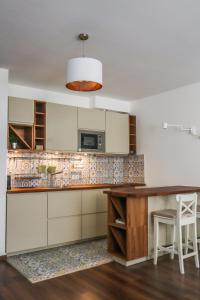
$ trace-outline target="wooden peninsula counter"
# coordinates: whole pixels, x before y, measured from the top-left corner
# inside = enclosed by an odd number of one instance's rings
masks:
[[[114,256],[115,260],[127,266],[144,261],[151,258],[153,247],[153,229],[151,217],[151,212],[155,210],[176,207],[175,196],[177,194],[190,193],[200,193],[200,187],[184,186],[167,186],[165,187],[126,187],[116,188],[103,192],[108,195],[108,251]],[[165,227],[161,231],[161,238],[162,244],[167,242],[170,236]]]

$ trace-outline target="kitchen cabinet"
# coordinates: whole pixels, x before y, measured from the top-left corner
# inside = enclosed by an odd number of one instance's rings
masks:
[[[103,195],[103,190],[97,190],[93,189],[95,190],[86,190],[82,191],[82,214],[96,213],[99,212],[106,212],[107,210],[107,197],[104,193]]]
[[[107,234],[107,198],[103,189],[93,189],[89,190],[78,190],[60,191],[44,192],[30,193],[8,194],[7,197],[7,252],[11,253],[61,244],[102,236]]]
[[[47,193],[24,193],[20,194],[9,194],[7,197],[7,253],[9,253],[43,247],[47,246]]]
[[[100,236],[107,235],[107,212],[103,212],[105,213],[97,213],[96,216],[96,236]]]
[[[107,231],[107,199],[106,195],[103,194],[103,190],[86,190],[82,191],[82,239],[85,239],[105,235]]]
[[[21,98],[9,97],[8,104],[8,119],[9,123],[22,124],[33,125],[34,121],[34,100],[25,99]]]
[[[103,236],[107,234],[107,213],[105,212],[103,213],[99,213],[83,215],[82,218],[82,239],[86,239],[94,237]]]
[[[105,111],[96,109],[78,108],[78,127],[79,129],[94,130],[105,131]]]
[[[61,217],[66,216],[81,215],[81,191],[60,191],[56,192],[49,192],[48,195],[48,218]]]
[[[81,238],[81,216],[72,216],[68,217],[58,218],[48,220],[48,245],[53,245],[80,240]]]
[[[106,152],[109,153],[124,154],[128,154],[129,152],[129,115],[127,114],[120,113],[108,111],[106,111]]]
[[[69,151],[77,151],[77,108],[75,107],[57,104],[51,103],[47,103],[46,106],[46,150]]]
[[[96,235],[97,230],[96,225],[96,213],[92,214],[90,214],[84,215],[82,217],[82,239],[85,239],[95,237]]]

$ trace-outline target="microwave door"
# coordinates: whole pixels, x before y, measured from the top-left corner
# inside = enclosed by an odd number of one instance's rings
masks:
[[[98,149],[98,136],[96,134],[82,133],[81,136],[81,148],[87,150],[94,150],[94,151]]]

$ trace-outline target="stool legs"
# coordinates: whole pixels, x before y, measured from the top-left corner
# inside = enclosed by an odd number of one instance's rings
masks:
[[[185,245],[184,254],[187,254],[188,253],[188,249],[189,235],[189,225],[186,225],[185,228]]]
[[[196,224],[192,224],[193,228],[191,229],[193,229],[192,232],[192,239],[194,252],[196,253],[195,256],[195,262],[196,268],[199,268],[199,260],[198,253],[197,238],[197,231]]]
[[[156,217],[154,217],[154,265],[157,265],[158,253],[159,238],[159,234],[158,221]]]
[[[178,253],[179,262],[180,272],[182,274],[184,274],[184,269],[183,256],[182,241],[182,226],[178,225],[177,228],[177,237]]]
[[[172,225],[172,246],[171,259],[173,260],[174,259],[175,245],[176,231],[176,226],[174,225]]]

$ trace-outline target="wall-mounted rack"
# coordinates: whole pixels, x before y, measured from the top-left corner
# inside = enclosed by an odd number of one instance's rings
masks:
[[[42,101],[39,101],[35,100],[34,105],[34,149],[36,150],[40,150],[42,151],[46,149],[46,102]]]
[[[10,137],[13,136],[14,136],[17,142],[17,149],[19,149],[23,151],[29,151],[33,149],[34,140],[33,137],[34,133],[33,132],[33,126],[31,125],[19,124],[15,124],[9,123],[8,126],[8,149],[12,149],[10,141]]]
[[[136,154],[136,116],[130,115],[129,118],[129,150],[130,154]]]

